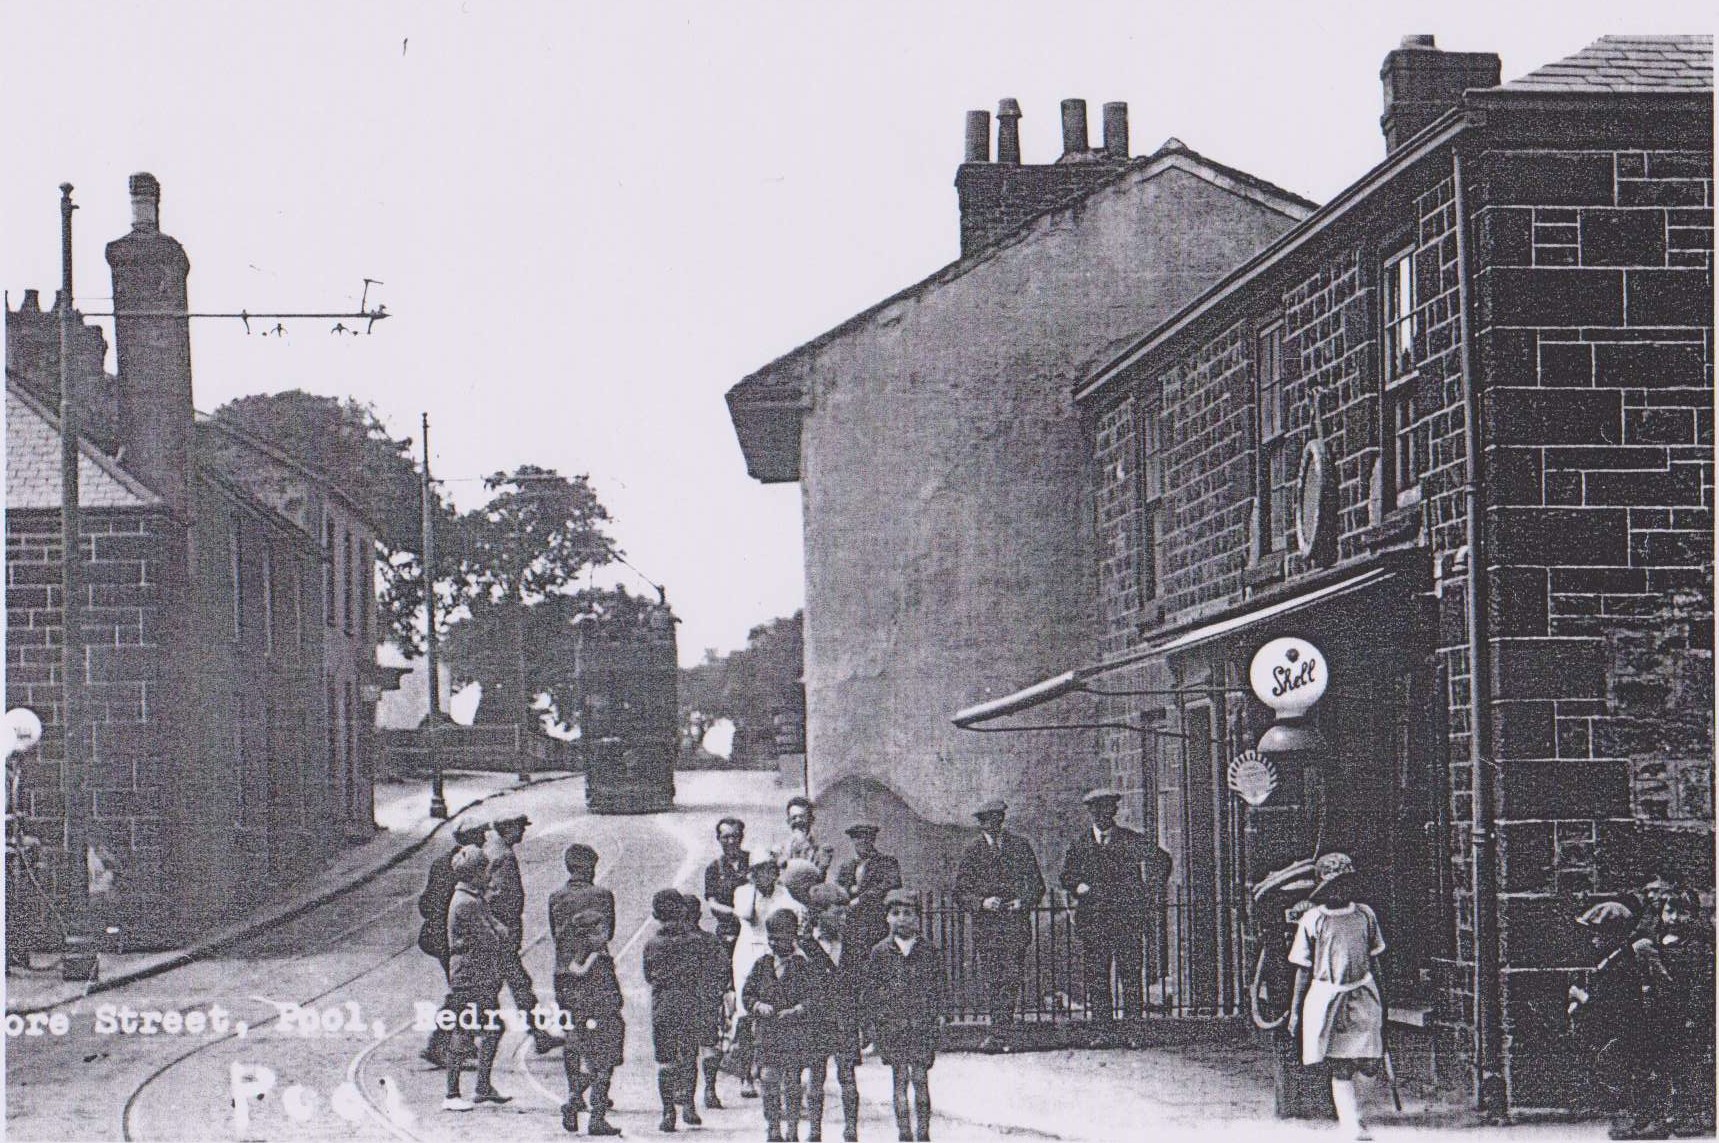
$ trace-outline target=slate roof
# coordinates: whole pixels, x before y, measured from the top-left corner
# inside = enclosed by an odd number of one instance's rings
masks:
[[[1713,41],[1711,35],[1677,35],[1655,36],[1614,35],[1603,37],[1578,52],[1503,85],[1503,90],[1553,92],[1692,92],[1713,90]]]
[[[6,389],[6,510],[57,509],[61,506],[61,438],[57,419],[9,380]],[[161,507],[161,499],[86,441],[80,441],[79,503],[82,508],[96,509]]]

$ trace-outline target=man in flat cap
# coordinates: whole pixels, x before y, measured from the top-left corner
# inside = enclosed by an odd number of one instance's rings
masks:
[[[887,934],[885,897],[891,891],[902,887],[900,863],[895,857],[881,853],[876,846],[879,826],[862,822],[850,826],[846,831],[854,846],[855,856],[841,864],[836,875],[836,884],[845,891],[851,905],[847,928],[848,937],[859,948],[868,950]]]
[[[538,1000],[532,980],[521,959],[525,897],[515,846],[519,844],[530,821],[524,814],[496,821],[484,845],[484,853],[489,862],[489,902],[492,913],[509,931],[501,952],[501,974],[517,1008],[530,1013],[538,1007]],[[534,1023],[530,1030],[537,1052],[544,1054],[564,1045],[564,1040]]]
[[[972,915],[972,932],[981,984],[987,997],[993,1031],[980,1046],[985,1050],[1006,1050],[1003,1030],[1012,1024],[1033,923],[1033,910],[1042,898],[1046,887],[1037,858],[1027,840],[1003,829],[1007,808],[1002,800],[990,800],[973,811],[982,833],[965,851],[958,867],[955,884],[956,902]]]
[[[1090,1019],[1104,1025],[1114,1021],[1115,999],[1111,990],[1111,967],[1114,963],[1121,984],[1123,1017],[1129,1021],[1141,1018],[1144,998],[1143,947],[1148,936],[1156,946],[1156,926],[1171,865],[1170,855],[1140,833],[1115,823],[1121,794],[1110,787],[1091,790],[1083,799],[1092,821],[1069,845],[1060,880],[1063,888],[1075,898],[1075,919],[1082,946],[1083,969]]]

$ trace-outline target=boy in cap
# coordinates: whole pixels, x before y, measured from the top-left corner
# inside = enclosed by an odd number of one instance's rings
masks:
[[[594,848],[575,842],[563,852],[569,881],[549,896],[548,909],[550,931],[555,944],[554,988],[557,1004],[571,1016],[572,1030],[565,1038],[562,1057],[570,1094],[562,1107],[562,1126],[569,1132],[577,1132],[578,1113],[586,1107],[586,1091],[590,1092],[588,1134],[602,1136],[620,1134],[605,1118],[610,1107],[609,1090],[613,1071],[621,1063],[625,1032],[622,995],[607,943],[613,938],[616,908],[612,892],[593,883],[599,858]]]
[[[875,844],[880,827],[869,823],[856,823],[845,831],[853,843],[855,856],[838,867],[835,882],[846,892],[851,905],[848,921],[851,938],[862,947],[868,949],[887,934],[885,897],[891,891],[902,887],[900,864],[895,857],[880,852]]]
[[[1585,986],[1570,986],[1568,1011],[1573,1031],[1594,1055],[1597,1079],[1613,1096],[1613,1118],[1607,1135],[1614,1139],[1664,1139],[1669,1133],[1665,1120],[1669,1107],[1669,1088],[1660,1015],[1671,983],[1650,937],[1635,937],[1638,917],[1630,907],[1618,901],[1604,901],[1581,913],[1576,923],[1589,931],[1591,943],[1601,958]]]
[[[483,893],[488,877],[488,862],[480,849],[468,845],[454,854],[450,867],[457,882],[448,912],[449,993],[442,1007],[456,1016],[446,1052],[447,1092],[442,1109],[449,1111],[470,1111],[476,1103],[504,1104],[511,1099],[497,1092],[490,1081],[501,1034],[495,1017],[501,984],[500,959],[508,930],[491,914]],[[475,1034],[477,1045],[477,1074],[473,1101],[462,1097],[460,1080],[464,1054]]]
[[[740,1002],[754,1023],[768,1141],[796,1140],[804,1092],[802,1074],[817,1052],[815,1025],[819,977],[797,945],[801,921],[798,913],[784,909],[772,913],[766,921],[769,950],[752,965],[741,992]]]
[[[935,1061],[944,990],[943,971],[938,950],[920,935],[918,902],[913,894],[899,888],[886,896],[889,935],[872,948],[868,956],[866,978],[866,1012],[874,1029],[876,1046],[883,1062],[892,1068],[894,1110],[900,1140],[929,1140],[931,1108],[928,1073]]]
[[[433,861],[429,870],[426,886],[416,903],[422,922],[417,942],[420,949],[437,960],[446,979],[448,969],[447,918],[457,881],[452,871],[453,855],[466,846],[480,846],[488,829],[487,823],[457,823],[453,833],[454,846]],[[437,1026],[420,1056],[438,1069],[446,1067],[445,1053],[449,1032]]]
[[[1293,1036],[1299,1031],[1304,1065],[1325,1065],[1340,1126],[1361,1141],[1373,1138],[1360,1115],[1353,1076],[1377,1074],[1384,1055],[1383,1035],[1384,1011],[1378,959],[1386,945],[1376,916],[1369,906],[1354,900],[1355,865],[1345,853],[1327,853],[1315,862],[1317,882],[1307,899],[1314,905],[1300,917],[1288,959],[1297,969],[1287,1028]]]
[[[704,1076],[704,1102],[707,1109],[720,1109],[722,1105],[715,1088],[722,1060],[720,1048],[724,1023],[724,998],[731,984],[731,953],[721,937],[701,927],[702,904],[700,898],[692,894],[683,894],[687,921],[699,951],[700,970],[695,1034]]]
[[[978,957],[978,974],[986,995],[993,1031],[980,1046],[985,1050],[1007,1050],[1008,1044],[1001,1034],[1012,1022],[1033,925],[1033,911],[1044,895],[1045,885],[1037,858],[1027,840],[1003,829],[1007,807],[1000,799],[981,803],[973,812],[982,833],[964,852],[956,873],[955,896],[958,904],[972,916],[973,945]]]
[[[688,922],[685,902],[679,891],[667,887],[654,894],[651,914],[660,926],[643,949],[644,978],[651,989],[653,1046],[658,1067],[658,1088],[663,1110],[659,1131],[675,1132],[677,1108],[690,1126],[702,1123],[694,1105],[699,1049],[697,1030],[703,969],[701,947]]]
[[[853,912],[842,889],[837,885],[824,884],[813,888],[809,930],[800,937],[800,948],[819,977],[819,1001],[816,1013],[816,1040],[807,1080],[806,1100],[809,1143],[821,1140],[825,1084],[829,1062],[834,1059],[842,1101],[845,1141],[857,1141],[859,1101],[856,1071],[863,1047],[860,1014],[869,947],[847,936]]]

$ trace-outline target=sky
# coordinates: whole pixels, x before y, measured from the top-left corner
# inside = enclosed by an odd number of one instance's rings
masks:
[[[460,509],[481,504],[483,474],[529,462],[591,477],[629,562],[669,590],[684,664],[743,645],[749,628],[803,605],[800,488],[748,479],[722,396],[740,378],[957,257],[955,169],[962,156],[964,112],[1019,98],[1024,161],[1051,162],[1060,151],[1059,100],[1085,98],[1095,138],[1104,101],[1127,101],[1135,155],[1174,136],[1209,157],[1323,202],[1381,159],[1379,63],[1404,34],[1432,32],[1446,50],[1498,52],[1506,81],[1613,32],[1711,31],[1710,5],[1693,3],[1179,4],[532,2],[0,2],[0,96],[7,110],[0,176],[0,282],[15,305],[24,288],[58,288],[58,184],[76,185],[76,293],[83,310],[109,309],[104,244],[129,229],[128,174],[147,169],[162,182],[161,225],[188,249],[193,311],[355,310],[366,276],[391,316],[369,336],[337,336],[328,321],[288,321],[284,338],[248,337],[237,321],[192,322],[196,401],[206,411],[240,395],[297,388],[371,402],[396,436],[416,436],[420,412],[431,418],[432,467]]]

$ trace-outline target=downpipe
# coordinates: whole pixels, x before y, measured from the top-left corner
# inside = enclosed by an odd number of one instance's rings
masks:
[[[1508,1118],[1508,1102],[1503,1070],[1501,998],[1497,903],[1495,766],[1491,717],[1492,667],[1489,649],[1486,537],[1482,519],[1483,455],[1481,404],[1474,364],[1469,227],[1461,149],[1454,143],[1451,150],[1459,299],[1460,365],[1465,395],[1465,539],[1469,553],[1465,588],[1466,638],[1469,663],[1470,762],[1472,775],[1470,833],[1472,896],[1475,1097],[1477,1110],[1489,1120],[1501,1122]]]

